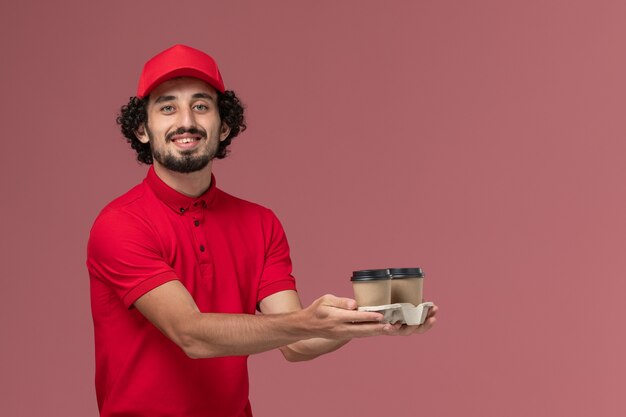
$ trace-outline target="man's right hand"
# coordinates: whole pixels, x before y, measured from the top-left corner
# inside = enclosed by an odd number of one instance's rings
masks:
[[[311,305],[301,311],[303,317],[303,321],[312,334],[318,337],[336,340],[345,340],[357,337],[366,337],[384,334],[385,324],[382,323],[383,315],[375,312],[363,312],[357,311],[357,305],[355,300],[327,294],[314,301]]]

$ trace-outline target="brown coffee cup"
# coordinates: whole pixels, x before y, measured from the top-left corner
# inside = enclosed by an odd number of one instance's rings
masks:
[[[359,307],[385,305],[390,303],[390,296],[391,282],[387,269],[376,269],[374,270],[364,270],[354,271],[351,278],[355,299]]]
[[[423,302],[423,282],[424,274],[421,268],[389,268],[389,275],[391,276],[390,301],[392,303],[410,303],[416,306]]]

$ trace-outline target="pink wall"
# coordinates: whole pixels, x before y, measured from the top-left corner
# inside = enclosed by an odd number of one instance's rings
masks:
[[[235,89],[249,107],[249,131],[235,141],[232,156],[215,167],[220,186],[229,192],[274,208],[289,234],[302,299],[307,303],[327,292],[350,296],[349,272],[357,268],[420,265],[427,273],[427,297],[441,305],[438,327],[426,336],[355,341],[339,352],[307,364],[287,364],[273,351],[250,359],[253,406],[257,416],[411,416],[523,417],[528,416],[626,416],[623,308],[626,235],[626,24],[626,3],[617,0],[467,1],[395,1],[72,2],[16,2],[0,5],[4,148],[2,159],[0,318],[1,416],[97,416],[93,379],[93,339],[84,256],[89,226],[102,206],[142,179],[146,168],[137,165],[113,122],[117,109],[133,94],[142,62],[160,50],[179,41],[209,51],[219,60],[228,87]]]

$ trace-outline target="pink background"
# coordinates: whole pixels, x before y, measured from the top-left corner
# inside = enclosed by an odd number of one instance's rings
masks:
[[[301,297],[306,304],[326,292],[350,296],[349,276],[353,269],[395,266],[422,266],[427,273],[427,298],[440,304],[440,321],[430,334],[408,338],[356,340],[339,352],[306,364],[288,364],[274,351],[250,358],[252,399],[256,416],[528,416],[626,416],[623,307],[626,236],[626,3],[622,1],[484,1],[328,1],[294,2],[286,1],[210,1],[5,2],[0,6],[3,151],[0,155],[2,194],[0,341],[1,416],[96,416],[92,330],[84,249],[90,225],[102,206],[143,179],[146,168],[138,165],[114,122],[116,111],[134,92],[143,61],[179,41],[206,50],[217,58],[228,87],[237,91],[247,105],[249,130],[234,142],[231,157],[215,165],[219,185],[227,191],[270,207],[280,216],[290,240]]]

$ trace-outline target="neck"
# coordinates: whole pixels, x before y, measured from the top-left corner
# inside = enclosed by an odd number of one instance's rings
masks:
[[[206,167],[198,171],[190,173],[182,173],[171,171],[164,167],[156,161],[154,161],[154,166],[155,172],[162,181],[170,187],[179,192],[190,197],[197,197],[203,194],[208,189],[211,184],[212,161],[210,161]]]

